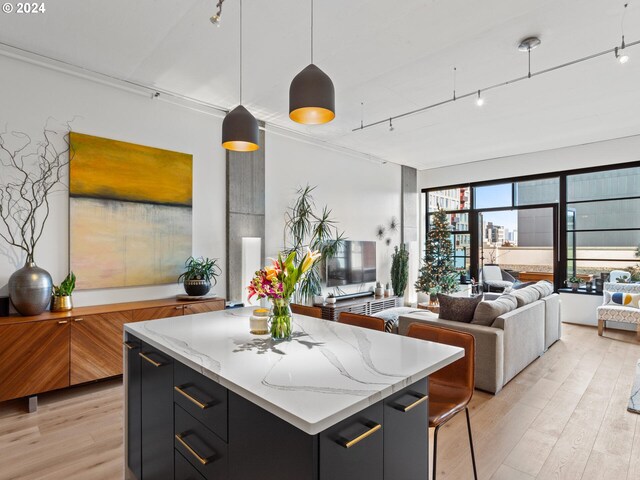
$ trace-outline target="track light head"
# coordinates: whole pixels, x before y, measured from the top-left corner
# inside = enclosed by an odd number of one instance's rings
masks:
[[[629,57],[626,52],[626,45],[625,40],[623,35],[622,38],[621,47],[616,47],[614,51],[616,59],[622,64],[628,63]]]
[[[389,122],[389,131],[392,132],[394,131],[394,128],[392,123],[392,119],[390,117]]]
[[[482,91],[478,90],[476,102],[477,106],[481,107],[482,106],[484,105],[484,100],[481,96],[481,92]]]

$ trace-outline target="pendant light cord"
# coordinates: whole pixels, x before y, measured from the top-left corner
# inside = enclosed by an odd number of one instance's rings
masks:
[[[243,37],[243,30],[242,7],[242,0],[240,0],[240,43],[240,99],[240,104],[242,104],[243,84],[243,47],[242,43]]]
[[[310,58],[311,56],[311,63],[312,65],[314,60],[313,57],[314,29],[314,2],[315,1],[311,0],[311,43],[310,47],[311,53]]]

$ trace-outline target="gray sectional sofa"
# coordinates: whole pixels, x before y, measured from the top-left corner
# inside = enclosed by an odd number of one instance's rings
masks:
[[[504,385],[545,352],[561,335],[560,302],[558,294],[552,293],[552,288],[549,295],[537,290],[537,295],[531,291],[528,300],[518,300],[522,305],[497,317],[489,326],[440,319],[437,314],[427,311],[402,315],[398,318],[398,333],[405,336],[410,325],[415,322],[431,324],[470,333],[476,338],[476,353],[475,376],[476,388],[492,393],[498,393]]]

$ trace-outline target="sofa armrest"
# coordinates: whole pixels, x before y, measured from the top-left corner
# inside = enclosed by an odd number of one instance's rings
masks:
[[[545,306],[543,301],[539,300],[498,317],[492,326],[502,329],[504,333],[504,380],[505,384],[537,358],[544,353],[545,325]]]
[[[439,319],[436,315],[408,314],[399,317],[398,328],[398,333],[406,336],[410,323],[424,323],[451,329],[472,334],[475,339],[476,356],[475,361],[475,388],[492,393],[498,393],[504,384],[504,374],[503,341],[504,333],[501,329],[497,328]]]
[[[560,300],[560,296],[556,292],[541,299],[545,305],[545,346],[544,344],[545,351],[554,343],[561,338]]]

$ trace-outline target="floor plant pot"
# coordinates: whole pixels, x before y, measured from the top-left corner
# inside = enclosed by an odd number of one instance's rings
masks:
[[[51,295],[53,284],[52,279],[49,273],[32,262],[28,261],[25,266],[13,273],[9,279],[8,286],[10,300],[16,310],[22,315],[27,316],[38,315],[45,311],[51,300]]]
[[[184,285],[185,291],[188,295],[193,296],[203,296],[210,292],[211,287],[211,283],[207,280],[201,279],[191,279],[189,280],[184,280]]]
[[[71,295],[63,296],[58,296],[54,295],[51,299],[51,306],[50,308],[52,312],[61,312],[68,311],[72,310],[73,306],[72,299]]]

